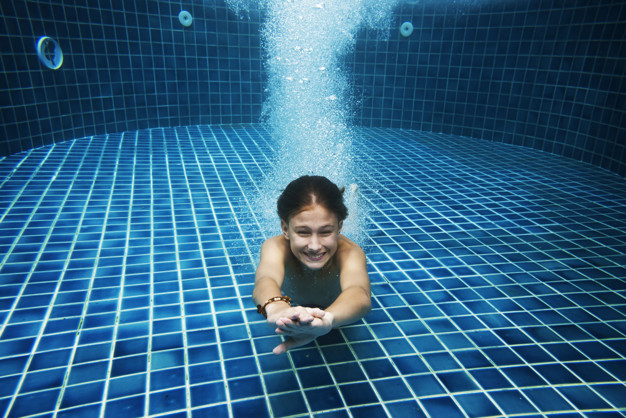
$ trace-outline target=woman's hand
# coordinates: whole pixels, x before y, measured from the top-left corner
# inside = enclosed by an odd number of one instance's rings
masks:
[[[294,307],[277,312],[278,319],[274,323],[276,327],[275,333],[289,337],[282,343],[273,349],[274,354],[281,354],[292,348],[304,345],[309,343],[318,337],[327,334],[333,327],[333,315],[318,308]],[[276,316],[272,316],[272,318],[268,318],[268,323],[274,320]]]

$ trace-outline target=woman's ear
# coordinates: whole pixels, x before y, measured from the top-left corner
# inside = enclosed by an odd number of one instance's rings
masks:
[[[343,221],[339,221],[338,227],[338,231],[340,234],[343,225]]]
[[[283,235],[286,240],[289,240],[288,229],[288,223],[284,220],[281,219],[281,227]]]

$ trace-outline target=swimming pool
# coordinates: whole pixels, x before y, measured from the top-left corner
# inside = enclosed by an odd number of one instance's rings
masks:
[[[622,416],[626,411],[626,142],[626,31],[626,6],[623,1],[551,1],[424,0],[399,2],[388,34],[362,29],[341,66],[347,73],[354,105],[352,155],[361,171],[359,195],[366,206],[362,240],[372,283],[373,311],[366,318],[280,357],[270,354],[278,339],[262,322],[250,298],[259,248],[268,233],[266,211],[255,200],[275,166],[278,145],[268,124],[259,124],[268,83],[259,34],[263,14],[254,8],[242,19],[219,0],[165,0],[75,3],[52,1],[0,2],[0,259],[0,416],[238,416]],[[414,23],[414,33],[405,39],[397,29],[406,21]],[[49,63],[40,63],[36,48],[47,44],[43,54]]]
[[[251,301],[255,264],[263,235],[250,199],[270,164],[273,144],[263,125],[215,126],[206,125],[102,135],[15,154],[2,161],[2,279],[0,357],[0,408],[8,416],[179,416],[460,416],[619,415],[626,410],[626,255],[626,190],[620,177],[582,163],[517,146],[420,131],[359,128],[357,159],[368,168],[360,194],[371,205],[364,244],[372,283],[373,311],[367,317],[280,357],[271,353],[279,338],[266,327]]]

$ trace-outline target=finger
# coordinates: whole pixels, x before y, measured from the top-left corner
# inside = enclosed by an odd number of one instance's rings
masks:
[[[287,318],[280,318],[280,319],[276,321],[276,325],[279,327],[284,328],[293,325],[293,323],[291,319]]]
[[[288,351],[288,350],[296,345],[296,341],[291,338],[289,338],[282,343],[277,346],[273,349],[273,353],[279,355],[277,354],[282,354]]]
[[[316,316],[314,317],[320,318],[324,317],[326,313],[324,310],[317,308],[315,308],[311,313],[311,315]]]
[[[310,315],[306,315],[301,318],[299,322],[302,324],[307,325],[311,323],[315,318],[314,317]]]
[[[285,353],[287,350],[284,343],[281,343],[273,349],[273,353],[277,355],[279,355]]]

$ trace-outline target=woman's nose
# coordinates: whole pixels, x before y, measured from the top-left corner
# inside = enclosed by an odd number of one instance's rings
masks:
[[[313,234],[310,239],[308,245],[309,250],[314,251],[315,251],[321,248],[321,244],[319,239],[317,235]]]

